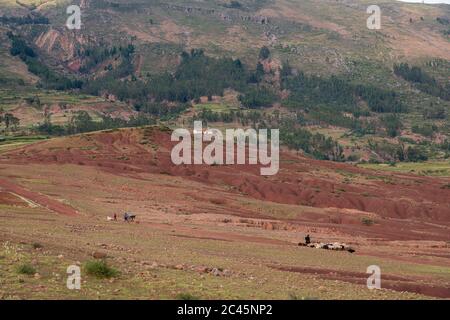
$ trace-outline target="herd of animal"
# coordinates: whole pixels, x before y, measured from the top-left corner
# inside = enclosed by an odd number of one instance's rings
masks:
[[[134,222],[136,218],[136,215],[131,214],[126,212],[123,217],[124,221],[127,222]],[[117,221],[117,214],[113,214],[115,215],[112,217],[108,216],[107,219],[107,221]]]
[[[342,251],[347,251],[351,253],[355,253],[355,250],[349,246],[343,243],[337,243],[339,242],[331,243],[302,243],[302,242],[298,244],[300,246],[312,248],[329,250]]]
[[[297,245],[299,246],[312,248],[328,250],[343,251],[347,251],[354,254],[355,250],[354,249],[344,243],[335,242],[333,243],[313,243],[309,240],[311,239],[309,235],[308,234],[305,238],[305,243],[301,242]],[[126,212],[125,214],[124,212],[123,218],[125,222],[134,222],[136,218],[136,215],[131,214]],[[108,216],[106,221],[117,221],[117,214],[113,214],[115,215],[112,217]]]

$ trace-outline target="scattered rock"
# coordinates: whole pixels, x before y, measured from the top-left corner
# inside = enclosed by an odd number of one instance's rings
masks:
[[[274,230],[274,225],[271,223],[268,222],[263,225],[263,229],[268,230]]]
[[[96,259],[103,259],[107,258],[107,254],[100,252],[97,251],[93,252],[92,256]]]
[[[222,276],[222,274],[223,272],[216,268],[213,268],[211,272],[212,275],[217,276]]]
[[[227,269],[225,269],[224,271],[223,269],[222,275],[225,276],[231,276],[231,271]]]
[[[203,266],[198,266],[194,268],[194,271],[201,273],[208,273],[212,270],[210,268]]]
[[[226,276],[230,276],[231,272],[229,270],[220,268],[212,268],[211,272],[209,273],[215,276],[221,277]]]

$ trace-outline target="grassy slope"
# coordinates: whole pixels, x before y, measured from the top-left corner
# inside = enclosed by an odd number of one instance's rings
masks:
[[[428,161],[430,162],[418,163],[399,163],[394,166],[392,166],[385,164],[369,164],[361,165],[361,167],[366,168],[396,172],[416,174],[420,175],[450,177],[450,161]]]
[[[258,49],[264,45],[270,45],[275,58],[289,61],[294,65],[308,72],[327,74],[334,73],[351,74],[355,81],[368,82],[406,92],[410,95],[408,103],[418,108],[416,101],[424,101],[417,94],[413,94],[408,84],[392,76],[391,69],[394,62],[408,60],[421,65],[435,58],[450,59],[450,42],[440,33],[445,27],[436,22],[436,17],[450,15],[450,9],[446,6],[423,6],[419,4],[406,4],[393,1],[376,1],[369,4],[379,4],[382,9],[382,30],[372,31],[366,28],[368,1],[361,1],[349,3],[323,0],[317,1],[278,0],[261,2],[256,6],[254,1],[242,0],[243,10],[226,9],[222,6],[226,1],[197,2],[193,1],[170,1],[171,7],[166,2],[154,1],[120,1],[121,7],[108,7],[101,1],[92,1],[89,8],[83,9],[83,28],[78,34],[91,37],[95,41],[101,38],[110,43],[127,43],[132,39],[136,43],[141,60],[140,75],[174,67],[183,48],[201,47],[206,49],[208,54],[223,56],[228,55],[241,58],[251,65],[255,65]],[[53,1],[39,9],[42,13],[48,16],[54,28],[63,33],[63,39],[67,33],[64,27],[66,1]],[[268,25],[242,20],[242,16],[267,16],[270,20]],[[429,67],[431,72],[439,74],[441,79],[448,77],[444,67]],[[55,47],[53,54],[61,58],[61,49]],[[231,21],[222,19],[223,15],[231,17]],[[4,3],[0,3],[0,8],[9,8]],[[185,8],[193,8],[192,12],[186,13]],[[273,43],[269,39],[273,36],[277,38]],[[411,17],[414,23],[408,22]],[[426,97],[433,101],[437,99]]]

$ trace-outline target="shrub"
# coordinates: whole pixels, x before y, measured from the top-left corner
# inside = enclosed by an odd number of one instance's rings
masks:
[[[368,226],[372,226],[374,223],[375,222],[371,219],[366,217],[363,217],[361,220],[362,224]]]
[[[43,247],[42,244],[35,242],[32,244],[32,247],[35,249],[39,249]]]
[[[260,50],[259,55],[259,59],[260,59],[264,60],[269,58],[270,56],[270,50],[265,46],[263,46]]]
[[[189,293],[181,293],[176,296],[177,301],[178,300],[201,300],[198,297],[193,295]]]
[[[438,129],[436,125],[432,124],[433,125],[427,124],[421,126],[420,125],[416,125],[412,126],[412,132],[427,137],[431,137],[436,133],[438,132]]]
[[[239,95],[238,99],[244,107],[252,109],[272,107],[271,106],[275,103],[277,99],[276,95],[270,90],[263,87],[259,87],[257,88],[253,88],[248,90],[243,94]]]
[[[117,276],[119,272],[115,269],[107,265],[106,261],[102,260],[93,260],[85,263],[85,269],[87,273],[87,274],[92,275],[98,278],[109,278]]]
[[[427,161],[428,159],[427,151],[423,148],[419,147],[409,147],[407,150],[407,160],[410,162],[418,162]]]
[[[289,293],[288,298],[289,296],[289,300],[318,300],[318,298],[317,297],[313,297],[307,296],[306,297],[302,296],[298,296],[297,294],[293,293]]]
[[[238,9],[242,8],[242,6],[240,2],[236,1],[231,1],[229,7],[231,8]]]
[[[381,122],[384,127],[386,128],[387,134],[391,137],[395,137],[399,134],[402,127],[403,126],[401,121],[399,117],[398,116],[394,114],[390,114],[385,116],[381,118]]]
[[[17,273],[21,274],[30,275],[34,275],[36,273],[36,269],[30,264],[28,263],[27,263],[20,265],[17,269]]]

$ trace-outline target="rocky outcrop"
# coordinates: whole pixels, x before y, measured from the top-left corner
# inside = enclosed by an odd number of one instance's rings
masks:
[[[77,48],[88,42],[83,35],[74,33],[74,32],[65,30],[61,31],[52,27],[37,36],[34,41],[34,44],[41,50],[47,54],[67,64],[72,71],[77,71],[80,66],[80,62],[77,56]]]

